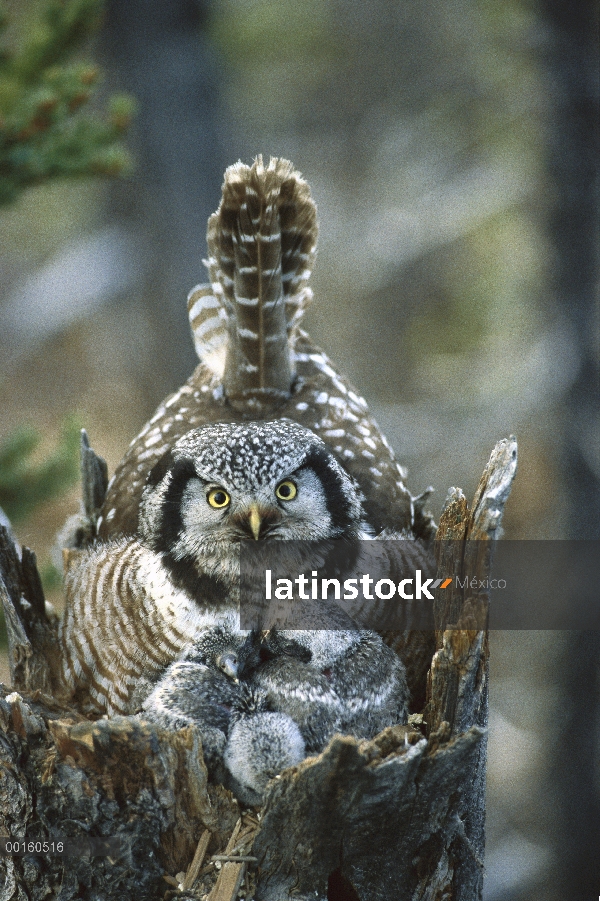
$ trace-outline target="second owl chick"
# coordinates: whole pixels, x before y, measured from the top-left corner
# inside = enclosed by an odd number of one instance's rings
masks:
[[[238,673],[243,664],[245,649],[248,645],[246,635],[221,626],[206,630],[177,661],[170,664],[142,703],[139,716],[173,732],[191,724],[200,728],[204,757],[209,770],[217,770],[222,759],[233,714],[243,709],[250,693],[247,686],[238,680]]]
[[[392,649],[386,646],[378,633],[366,630],[323,630],[303,631],[289,630],[278,632],[274,630],[265,638],[265,646],[275,657],[260,665],[252,675],[251,684],[265,694],[268,708],[289,714],[300,728],[309,753],[319,753],[336,731],[359,738],[370,738],[389,725],[407,722],[409,696],[404,665]],[[306,660],[305,653],[310,653],[310,660]]]

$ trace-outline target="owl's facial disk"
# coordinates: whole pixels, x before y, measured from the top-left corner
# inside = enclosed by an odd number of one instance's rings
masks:
[[[139,534],[154,550],[165,555],[166,562],[190,567],[189,575],[227,580],[239,573],[239,558],[235,547],[242,539],[308,541],[359,537],[363,516],[360,490],[321,441],[306,430],[291,423],[274,423],[231,425],[226,436],[217,433],[220,443],[212,445],[208,439],[214,430],[203,428],[191,432],[163,457],[150,473],[140,507]]]
[[[288,540],[315,540],[330,537],[332,533],[332,519],[322,483],[312,469],[304,468],[271,484],[252,489],[241,489],[226,483],[219,484],[199,478],[190,478],[182,492],[180,509],[181,523],[177,541],[177,553],[204,557],[211,545],[234,542],[245,539]]]

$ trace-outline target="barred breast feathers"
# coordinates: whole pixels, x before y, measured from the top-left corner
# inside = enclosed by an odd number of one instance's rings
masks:
[[[129,702],[139,678],[157,673],[169,663],[207,627],[220,623],[232,626],[235,617],[234,610],[206,610],[172,583],[160,557],[133,540],[122,539],[97,546],[79,554],[67,571],[65,579],[66,607],[61,621],[62,679],[67,693],[86,692],[98,711],[112,714],[129,712]]]
[[[197,353],[222,383],[226,399],[239,409],[252,411],[272,405],[289,397],[295,373],[294,348],[299,323],[312,296],[308,283],[315,257],[318,230],[316,209],[307,184],[289,161],[272,158],[266,167],[259,155],[251,167],[239,162],[226,170],[219,209],[209,218],[207,234],[209,257],[207,262],[211,285],[198,285],[188,296],[188,310]]]

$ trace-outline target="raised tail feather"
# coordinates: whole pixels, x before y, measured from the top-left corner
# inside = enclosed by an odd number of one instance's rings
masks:
[[[253,411],[289,397],[295,373],[293,352],[297,327],[312,296],[308,283],[316,253],[317,216],[308,185],[288,161],[272,158],[266,168],[260,155],[250,168],[240,162],[226,170],[219,209],[209,218],[207,234],[209,257],[207,263],[211,286],[199,285],[188,296],[188,309],[197,352],[201,359],[221,378],[225,396],[235,406]]]

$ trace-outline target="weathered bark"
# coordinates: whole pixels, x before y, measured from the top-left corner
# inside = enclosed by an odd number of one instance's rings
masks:
[[[478,590],[451,588],[439,593],[435,606],[437,650],[432,661],[422,725],[390,727],[370,742],[336,735],[322,754],[286,771],[270,784],[259,822],[248,813],[240,817],[238,805],[228,791],[208,784],[197,729],[169,734],[129,717],[89,721],[38,690],[52,688],[56,624],[46,613],[31,554],[24,553],[21,561],[5,535],[0,565],[6,588],[2,591],[9,631],[13,693],[4,692],[0,701],[0,834],[15,839],[50,840],[58,834],[79,854],[71,859],[50,855],[0,857],[0,899],[85,898],[162,898],[172,885],[172,896],[232,901],[246,879],[248,895],[259,901],[342,899],[418,901],[448,897],[470,901],[481,897],[483,881],[485,758],[487,714],[488,643],[479,618],[488,598]],[[451,491],[439,526],[440,550],[437,574],[485,577],[516,467],[516,442],[511,438],[498,444],[482,477],[470,511],[460,490]],[[107,846],[89,845],[90,840],[111,839]]]
[[[0,727],[3,733],[0,748],[0,796],[2,808],[1,830],[3,837],[39,842],[62,842],[66,857],[58,854],[8,856],[0,861],[4,884],[0,881],[1,899],[46,898],[49,893],[62,899],[81,898],[161,898],[168,886],[162,874],[184,871],[193,855],[197,840],[205,827],[211,830],[213,851],[220,849],[239,816],[238,804],[220,786],[209,789],[197,730],[184,730],[176,735],[159,732],[153,727],[125,717],[91,723],[76,712],[57,707],[49,697],[36,692],[22,698],[17,692],[5,693],[0,701]]]
[[[59,620],[50,605],[46,604],[34,554],[27,548],[23,548],[20,555],[7,530],[0,526],[0,595],[3,605],[8,640],[9,664],[12,686],[19,689],[36,689],[52,691],[54,684],[53,667],[58,655],[57,625]]]

